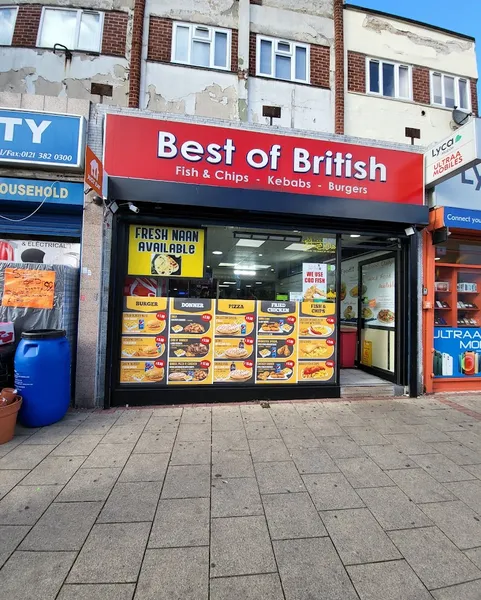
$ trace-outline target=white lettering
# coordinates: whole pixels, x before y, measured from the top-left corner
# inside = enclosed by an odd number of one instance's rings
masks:
[[[32,133],[32,143],[36,144],[40,144],[41,142],[42,135],[46,129],[51,125],[51,121],[41,121],[40,125],[37,125],[33,119],[25,119],[25,121]]]
[[[16,125],[21,125],[23,120],[18,118],[4,117],[0,117],[0,124],[5,124],[4,137],[4,141],[13,141],[14,133],[14,129]]]

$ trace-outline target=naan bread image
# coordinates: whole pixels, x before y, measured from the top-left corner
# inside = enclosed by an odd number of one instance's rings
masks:
[[[166,254],[152,254],[151,271],[152,275],[169,276],[175,274],[180,271],[180,259],[174,256]]]

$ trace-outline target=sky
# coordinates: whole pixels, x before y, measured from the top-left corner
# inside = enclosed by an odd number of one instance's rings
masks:
[[[413,19],[461,33],[475,37],[477,41],[477,50],[478,70],[481,75],[481,0],[362,0],[346,0],[347,3],[378,10]],[[478,84],[478,94],[480,91],[480,84]]]

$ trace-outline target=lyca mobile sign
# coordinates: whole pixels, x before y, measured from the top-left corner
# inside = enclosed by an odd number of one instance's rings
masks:
[[[123,177],[214,186],[269,190],[273,191],[423,205],[423,157],[419,154],[345,143],[236,129],[109,114],[106,122],[104,166],[111,177]]]
[[[0,108],[0,163],[37,167],[56,168],[64,170],[80,170],[83,166],[85,127],[85,118],[78,116],[35,112],[4,110]]]
[[[470,122],[456,130],[453,134],[431,147],[425,155],[426,175],[426,187],[433,187],[467,169],[481,162],[481,140],[480,119],[472,119]]]

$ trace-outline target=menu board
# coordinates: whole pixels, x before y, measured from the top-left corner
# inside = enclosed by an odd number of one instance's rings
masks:
[[[233,300],[219,299],[216,304],[215,327],[214,372],[214,384],[232,384],[237,385],[254,383],[255,348],[256,334],[256,302],[251,300]]]
[[[137,384],[141,383],[156,384],[165,384],[166,359],[168,343],[167,325],[168,321],[168,299],[161,298],[125,297],[124,302],[124,310],[122,320],[120,382],[127,384]]]
[[[298,383],[330,382],[335,379],[335,334],[336,324],[334,303],[303,302],[299,306],[298,366],[297,371],[297,377]]]
[[[289,301],[285,302],[277,301],[273,302],[259,301],[257,320],[257,344],[256,383],[296,383],[296,374],[295,370],[297,359],[297,327],[298,323],[297,314],[298,303]]]
[[[179,299],[171,298],[170,305],[168,367],[168,385],[189,385],[212,384],[213,336],[212,330],[214,301],[210,299]]]
[[[395,257],[382,260],[364,265],[362,267],[363,296],[362,317],[367,325],[372,325],[388,327],[395,327]]]

